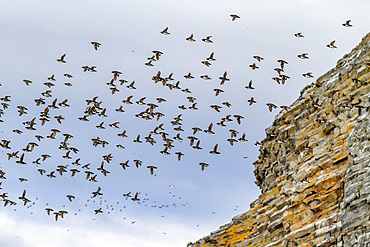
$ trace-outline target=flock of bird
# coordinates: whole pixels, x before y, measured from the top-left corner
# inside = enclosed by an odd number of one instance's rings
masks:
[[[90,182],[97,183],[100,178],[109,176],[110,172],[107,166],[112,166],[113,153],[104,154],[97,167],[81,161],[78,148],[69,144],[74,137],[72,133],[53,128],[49,129],[49,135],[41,135],[38,130],[48,128],[48,122],[55,121],[62,127],[65,120],[63,108],[74,107],[69,105],[68,99],[59,100],[53,97],[53,89],[56,79],[54,74],[45,81],[46,91],[40,92],[41,97],[34,99],[35,106],[41,109],[39,116],[31,116],[26,119],[30,106],[17,105],[18,115],[23,121],[24,129],[13,129],[14,134],[23,136],[25,132],[34,133],[35,140],[27,143],[23,149],[19,150],[12,149],[12,140],[1,139],[0,148],[7,150],[6,157],[18,165],[35,165],[39,174],[52,179],[69,174],[70,177],[75,177],[79,173],[85,173],[85,179]],[[173,152],[176,160],[180,161],[185,154],[180,150],[175,150],[176,143],[187,139],[190,147],[196,150],[202,150],[201,131],[207,135],[215,135],[214,126],[227,127],[228,122],[235,121],[239,126],[245,117],[239,114],[232,114],[221,117],[218,123],[211,122],[205,129],[195,126],[190,130],[192,134],[186,137],[181,134],[186,130],[182,128],[183,115],[181,112],[169,122],[160,122],[165,114],[159,111],[161,104],[164,104],[167,100],[158,96],[155,102],[147,102],[145,97],[134,99],[134,93],[122,100],[122,104],[113,109],[105,107],[103,101],[99,100],[99,96],[86,100],[86,108],[81,111],[81,116],[77,118],[82,122],[85,129],[94,128],[102,130],[109,128],[118,130],[116,135],[123,140],[128,139],[129,135],[126,130],[120,127],[120,120],[108,123],[103,119],[108,119],[108,114],[114,111],[120,114],[124,114],[125,108],[135,104],[147,107],[143,111],[136,113],[135,117],[145,120],[153,120],[158,122],[157,126],[144,136],[140,134],[130,135],[130,141],[137,144],[146,143],[152,146],[161,141],[163,146],[162,155],[169,155]],[[189,102],[190,106],[182,105],[178,106],[179,111],[190,110],[198,110],[197,101],[189,88],[182,88],[180,79],[175,82],[173,73],[163,77],[163,72],[159,71],[151,78],[154,84],[161,85],[169,90],[179,90]],[[62,158],[70,163],[63,165],[58,165],[51,170],[43,167],[43,163],[54,158],[47,152],[54,152],[51,146],[34,160],[28,160],[28,154],[35,151],[45,138],[52,140],[59,140],[60,142],[55,141],[57,148],[65,153]],[[107,84],[110,94],[120,93],[124,85],[130,90],[136,90],[135,81],[129,82],[121,77],[123,73],[113,69],[111,79]],[[117,161],[115,165],[119,167],[124,171],[132,167],[146,167],[149,174],[155,176],[158,166],[150,164],[144,165],[144,162],[138,159]],[[275,69],[277,75],[271,79],[277,83],[283,85],[291,78],[283,72],[289,62],[279,58]],[[245,133],[229,128],[230,136],[226,141],[233,147],[236,143],[248,141]],[[11,102],[11,95],[1,96],[0,123],[6,121],[5,117]],[[227,71],[223,71],[218,78],[220,87],[213,88],[216,97],[225,92],[221,86],[230,82]],[[94,148],[98,147],[105,148],[111,146],[110,140],[106,140],[100,136],[91,138],[91,144]],[[164,53],[155,49],[145,65],[150,67],[155,65]],[[48,207],[44,210],[50,216],[52,211],[56,220],[63,218],[69,212],[65,210],[56,210]],[[124,192],[123,197],[139,203],[142,199],[138,191],[133,192]],[[231,104],[227,101],[208,106],[220,114],[223,107],[231,108]],[[254,55],[255,62],[249,65],[251,70],[257,70],[265,58],[258,55]],[[217,60],[214,51],[208,57],[201,61],[204,66],[209,67]],[[3,192],[0,196],[5,205],[17,205],[17,201],[8,198],[8,193]],[[25,206],[32,202],[27,196],[27,192],[24,188],[22,195],[17,198]],[[82,72],[91,73],[96,73],[98,70],[96,66],[82,65]],[[103,190],[100,186],[96,186],[96,190],[92,191],[91,198],[103,196]],[[219,144],[217,143],[208,152],[212,155],[220,155]],[[67,63],[67,53],[55,60],[62,64]],[[200,40],[208,45],[213,43],[212,36],[208,36]],[[98,125],[92,127],[88,122],[92,119],[102,119]],[[200,171],[206,170],[210,165],[205,162],[199,162]],[[270,112],[279,107],[272,103],[266,103],[267,108]],[[24,85],[31,87],[35,82],[30,79],[23,79]],[[184,39],[189,42],[197,42],[194,33]],[[101,44],[93,40],[91,44],[97,53]],[[252,97],[246,101],[249,106],[257,103],[256,98]],[[168,26],[159,33],[166,36],[170,35],[170,31]],[[190,72],[182,77],[186,80],[196,79]],[[298,54],[299,59],[309,59],[309,53]],[[70,203],[75,200],[75,196],[67,193],[66,197]],[[254,90],[252,79],[245,87],[248,90]],[[211,76],[206,74],[199,77],[203,80],[212,80]],[[333,49],[337,48],[334,40],[326,46]],[[5,179],[6,172],[0,169],[0,179]],[[176,134],[171,138],[168,130],[172,127]],[[126,149],[123,144],[119,143],[114,146],[118,149]],[[94,214],[104,213],[101,207],[94,210]],[[313,78],[312,72],[301,75],[307,78]],[[232,21],[239,19],[239,15],[231,14]],[[350,20],[341,25],[347,27],[352,27]],[[69,79],[74,78],[72,74],[65,73],[64,77]],[[295,33],[295,37],[304,38],[303,33]],[[289,106],[279,106],[284,111],[289,111]],[[65,86],[70,87],[74,85],[70,82],[64,82]],[[27,182],[27,178],[21,177],[19,182]],[[262,144],[257,141],[254,145],[259,146]]]

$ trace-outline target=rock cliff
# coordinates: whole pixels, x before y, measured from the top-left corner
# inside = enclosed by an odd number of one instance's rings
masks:
[[[341,59],[334,68],[303,89],[299,98],[290,106],[289,110],[283,111],[276,116],[272,126],[266,129],[266,137],[262,142],[258,159],[254,162],[256,181],[262,193],[250,206],[250,210],[233,218],[231,222],[219,228],[208,236],[187,245],[192,247],[207,246],[234,246],[238,247],[255,246],[264,246],[268,247],[279,246],[370,246],[370,33],[363,38],[359,45]]]

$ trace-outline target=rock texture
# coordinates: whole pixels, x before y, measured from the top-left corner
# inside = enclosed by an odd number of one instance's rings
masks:
[[[271,127],[266,129],[267,137],[263,140],[258,160],[254,162],[256,181],[262,192],[258,199],[251,203],[249,211],[233,218],[231,222],[223,226],[202,239],[187,245],[192,247],[207,246],[234,246],[238,247],[255,246],[301,246],[370,246],[370,34],[367,34],[356,48],[337,62],[337,66],[301,91],[300,97],[291,105],[289,110],[280,112],[276,117]]]

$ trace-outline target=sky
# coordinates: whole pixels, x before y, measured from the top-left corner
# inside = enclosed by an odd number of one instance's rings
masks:
[[[99,0],[81,1],[9,1],[3,0],[0,9],[0,97],[11,96],[6,109],[1,104],[0,140],[10,140],[9,149],[0,148],[0,165],[6,179],[1,179],[0,194],[7,193],[7,198],[18,205],[0,207],[0,246],[7,246],[91,246],[183,246],[204,236],[249,209],[249,205],[261,193],[255,183],[253,162],[257,159],[259,151],[254,143],[265,138],[265,128],[271,125],[281,105],[289,105],[298,97],[301,90],[330,69],[369,32],[369,1],[290,1],[235,1],[206,0],[202,1],[151,1]],[[151,134],[156,142],[153,146],[143,139],[161,123],[172,142],[169,156],[162,154],[164,141],[160,135]],[[79,120],[88,106],[86,101],[96,96],[101,107],[106,109],[106,117],[90,115],[88,123]],[[144,102],[159,105],[153,111],[165,114],[159,119],[145,120],[134,116],[149,107],[134,103],[144,97]],[[50,120],[42,126],[39,114],[56,99],[57,105],[67,98],[69,106],[49,110]],[[163,79],[173,73],[171,85],[179,81],[181,89],[172,89],[152,80],[159,70]],[[58,149],[65,133],[72,134],[67,144],[78,149],[78,153],[70,152],[71,159],[63,158],[67,151]],[[283,86],[271,78],[280,76],[273,68],[279,68],[278,58],[287,61],[282,73],[290,77]],[[237,140],[245,133],[247,142],[229,143],[230,129],[238,131]],[[88,181],[82,166],[89,163],[97,182]],[[69,213],[56,221],[53,214],[47,215],[45,208],[51,208],[56,212],[64,210]],[[106,177],[98,170],[105,155],[113,155],[111,162],[104,162],[104,168],[110,172]],[[8,158],[8,154],[19,150],[18,156],[24,153],[25,166],[15,162],[20,158]],[[199,137],[201,150],[190,147],[188,136]],[[154,66],[145,66],[155,50],[163,52],[158,61],[151,62]],[[37,140],[34,135],[49,136],[52,128],[59,130],[54,139]],[[182,132],[176,131],[170,122],[180,115]],[[106,147],[92,145],[92,139],[97,137],[108,142]],[[194,135],[192,128],[208,129],[211,122],[214,135],[200,131]],[[27,130],[22,122],[31,121],[35,117],[35,131]],[[38,144],[31,153],[22,151],[31,141]],[[216,125],[228,114],[232,120],[223,127]],[[112,79],[114,70],[122,72],[112,86],[107,85]],[[44,153],[52,156],[38,164],[32,163]],[[215,60],[208,67],[203,64],[213,51]],[[68,171],[61,176],[56,170],[58,165],[66,166]],[[24,206],[20,198],[24,190],[30,202]],[[198,110],[188,109],[192,106],[187,97],[194,97]],[[82,66],[96,66],[96,72],[84,72]],[[230,80],[221,85],[219,78],[226,72]],[[19,115],[17,106],[26,106],[27,114]],[[36,106],[34,99],[45,98],[45,105]],[[273,103],[279,107],[270,112],[265,103]],[[130,166],[125,170],[118,164],[128,160]],[[95,51],[91,41],[97,41],[102,45]],[[121,102],[132,95],[133,105]],[[334,40],[337,47],[332,49],[325,46]],[[301,59],[296,56],[307,52],[309,59]],[[244,116],[239,125],[233,114]],[[142,160],[142,166],[136,168],[133,160]],[[249,106],[248,101],[252,96],[258,103]],[[91,198],[100,186],[102,195]],[[301,75],[310,71],[314,78],[306,78]],[[241,17],[232,22],[230,14],[236,14]],[[41,95],[47,90],[51,90],[51,98]],[[64,117],[60,125],[54,117],[59,115]],[[179,162],[175,153],[180,151],[184,154]],[[152,176],[147,166],[157,166]],[[71,178],[71,168],[81,171]],[[200,75],[208,75],[212,80],[201,80]],[[186,41],[190,34],[194,35],[195,42]],[[347,20],[351,20],[352,27],[342,26]],[[213,43],[201,42],[210,35]],[[122,105],[125,112],[121,113],[114,110]],[[210,154],[216,144],[219,154]],[[210,165],[202,171],[199,162]],[[253,90],[244,88],[252,80]],[[133,80],[136,89],[126,88]],[[66,63],[56,61],[64,54]],[[127,138],[116,136],[126,130]],[[173,140],[179,132],[183,141]],[[165,35],[160,32],[167,27],[170,34]],[[70,202],[65,195],[72,195],[76,198]],[[256,55],[265,58],[260,62],[254,59]],[[142,143],[133,143],[139,134]],[[184,79],[190,71],[194,79]],[[213,89],[223,89],[217,97]],[[157,103],[157,97],[165,98],[165,102]],[[117,129],[108,125],[119,121]],[[294,37],[297,32],[302,32],[303,38]],[[56,178],[46,177],[54,170]],[[131,200],[137,192],[140,201]],[[120,86],[119,78],[129,81]],[[55,86],[48,88],[45,82],[52,82]],[[71,164],[79,158],[81,166]],[[211,105],[221,106],[218,113]],[[33,81],[29,86],[24,83],[25,79]],[[111,87],[120,90],[112,95]],[[102,121],[105,129],[96,128]],[[130,191],[132,198],[122,197]],[[104,213],[93,213],[100,207]],[[40,176],[38,168],[47,172]],[[72,78],[64,77],[65,73],[72,74]],[[54,74],[55,82],[47,79]],[[250,68],[254,62],[259,69]],[[192,93],[182,92],[187,87]],[[120,143],[125,149],[116,148]],[[222,102],[230,102],[229,108]],[[21,135],[12,131],[21,130]],[[28,179],[21,183],[19,178]]]

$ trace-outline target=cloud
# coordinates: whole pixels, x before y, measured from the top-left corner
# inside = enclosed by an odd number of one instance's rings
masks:
[[[14,215],[1,213],[0,216],[0,229],[2,229],[0,236],[1,239],[0,246],[13,247],[47,247],[52,246],[56,247],[75,246],[83,246],[98,247],[102,246],[119,247],[123,246],[128,247],[162,247],[185,246],[189,241],[198,239],[198,238],[210,232],[200,230],[180,222],[170,222],[163,220],[162,221],[148,217],[147,219],[136,219],[134,225],[130,219],[123,220],[121,216],[116,218],[94,217],[95,220],[86,215],[81,215],[77,218],[69,218],[61,219],[57,221],[45,222],[38,221],[22,220]]]

